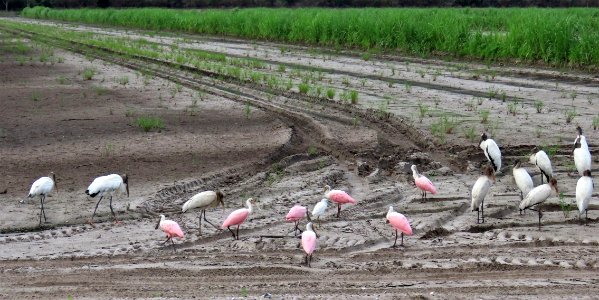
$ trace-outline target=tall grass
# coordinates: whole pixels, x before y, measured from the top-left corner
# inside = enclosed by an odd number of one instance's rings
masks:
[[[469,57],[486,60],[516,59],[531,62],[542,62],[562,65],[599,66],[599,9],[593,8],[548,9],[542,8],[475,9],[469,8],[382,8],[336,9],[320,8],[278,9],[262,8],[221,10],[217,9],[199,10],[179,10],[154,8],[132,9],[74,9],[64,10],[35,7],[23,9],[22,15],[26,17],[120,26],[151,30],[165,30],[214,35],[219,35],[336,47],[368,49],[376,48],[423,56],[432,55],[450,55],[456,57]]]

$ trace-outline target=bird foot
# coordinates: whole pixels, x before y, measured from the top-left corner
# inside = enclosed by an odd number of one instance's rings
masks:
[[[86,222],[94,228],[96,228],[96,226],[93,221],[92,219],[91,219]]]
[[[115,220],[114,223],[116,225],[122,224],[122,221],[118,220]]]

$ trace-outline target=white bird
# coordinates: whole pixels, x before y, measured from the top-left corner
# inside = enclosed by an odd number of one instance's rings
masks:
[[[495,176],[493,170],[489,167],[485,167],[483,170],[483,175],[479,177],[472,188],[472,192],[471,211],[477,211],[477,225],[482,220],[482,223],[484,223],[484,199],[488,193],[492,184],[496,181]],[[479,216],[482,214],[482,218]]]
[[[574,158],[575,166],[580,176],[584,176],[584,171],[591,170],[591,155],[588,149],[582,146],[581,139],[582,136],[578,136],[576,140],[574,146],[573,154]]]
[[[320,216],[324,215],[325,212],[328,207],[328,199],[324,198],[316,204],[313,209],[311,215],[312,218],[316,218],[319,225],[320,227]]]
[[[521,160],[516,160],[512,170],[514,179],[521,193],[521,202],[527,194],[534,188],[533,180],[527,170],[521,167]]]
[[[492,165],[494,171],[497,172],[501,169],[501,153],[499,148],[494,140],[487,137],[486,133],[481,134],[481,140],[479,146],[483,150],[486,157]]]
[[[530,191],[527,195],[521,202],[519,206],[519,210],[531,209],[531,207],[536,205],[536,209],[532,209],[538,211],[539,221],[539,229],[540,231],[542,214],[540,205],[544,202],[555,192],[556,196],[559,192],[557,186],[557,180],[554,178],[552,178],[549,183],[544,184],[536,187]]]
[[[126,174],[122,175],[114,174],[109,175],[103,176],[95,178],[88,188],[85,193],[93,198],[98,195],[100,195],[100,198],[95,207],[90,223],[93,223],[93,218],[100,203],[104,196],[110,196],[110,208],[113,216],[116,222],[118,222],[112,206],[112,198],[114,194],[119,193],[126,193],[129,198],[129,190],[128,177]]]
[[[201,232],[202,214],[205,221],[214,227],[218,229],[218,227],[210,222],[206,217],[206,209],[212,207],[217,207],[220,203],[224,209],[224,203],[223,198],[224,196],[222,192],[217,190],[218,191],[204,191],[199,193],[195,195],[185,202],[182,208],[182,212],[184,213],[189,210],[197,208],[201,210],[199,217],[199,226],[198,228],[200,236]]]
[[[537,167],[541,172],[542,173],[541,178],[541,182],[543,185],[543,176],[546,176],[548,183],[552,176],[552,167],[551,162],[547,154],[542,150],[541,150],[537,152],[532,154],[529,159],[530,163],[536,165]]]
[[[585,220],[588,219],[588,207],[594,188],[594,184],[592,179],[590,170],[585,170],[582,177],[578,180],[576,188],[576,198],[577,204],[579,211],[579,215],[585,212]]]
[[[56,184],[55,175],[52,171],[48,177],[42,177],[33,182],[28,195],[28,199],[36,196],[40,196],[41,207],[40,208],[40,214],[39,225],[41,226],[42,220],[42,214],[45,222],[47,221],[44,208],[44,204],[46,196],[47,195],[57,188]]]

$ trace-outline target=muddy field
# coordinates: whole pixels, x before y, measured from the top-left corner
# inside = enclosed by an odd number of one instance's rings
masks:
[[[594,173],[598,164],[595,142],[599,136],[591,124],[599,112],[599,78],[571,70],[556,70],[383,56],[365,59],[359,55],[268,43],[78,26],[36,21],[74,30],[144,39],[182,48],[199,49],[259,60],[286,79],[299,70],[317,70],[329,87],[359,92],[359,100],[351,108],[340,100],[313,102],[294,91],[278,94],[260,87],[132,60],[125,63],[108,55],[77,53],[36,41],[11,31],[0,31],[0,159],[0,202],[3,208],[0,219],[0,298],[273,298],[436,299],[459,298],[595,298],[598,292],[599,208],[596,195],[591,201],[587,225],[580,225],[576,210],[571,210],[576,182],[571,154],[576,125],[582,126],[594,156]],[[549,150],[563,198],[551,197],[544,207],[543,227],[538,230],[536,212],[517,213],[520,197],[511,175],[511,162],[528,155],[535,144]],[[359,204],[343,207],[340,219],[335,218],[336,208],[330,207],[318,230],[320,238],[311,269],[303,266],[303,253],[284,216],[295,202],[312,208],[322,197],[324,184],[348,191]],[[219,188],[225,193],[226,209],[209,209],[207,217],[218,224],[250,196],[258,200],[258,208],[241,229],[241,239],[235,242],[229,233],[206,226],[198,236],[197,212],[180,214],[180,206],[196,192]],[[476,212],[470,212],[470,192],[485,159],[477,144],[481,132],[488,131],[502,148],[505,163],[485,203],[486,223],[476,225]],[[116,196],[114,206],[122,223],[113,224],[108,203],[101,203],[95,226],[87,224],[96,202],[83,193],[94,177],[110,173],[129,174],[131,197]],[[48,222],[39,227],[39,199],[25,199],[32,181],[54,170],[59,191],[47,199]],[[394,236],[384,217],[389,205],[408,216],[415,234],[405,239],[405,247],[390,250]],[[181,223],[187,238],[177,242],[177,252],[163,244],[163,233],[154,229],[159,213]],[[439,193],[422,202],[408,167],[414,162],[437,186]],[[147,116],[160,117],[166,128],[146,133],[136,125],[136,119]],[[447,115],[457,123],[454,131],[441,135],[431,131],[431,126]],[[538,184],[540,178],[534,165],[524,164]],[[565,111],[575,109],[575,118],[567,124]],[[481,111],[490,111],[489,120],[481,123]],[[543,101],[542,113],[537,113],[534,102]],[[94,69],[93,78],[85,78],[85,69]],[[419,106],[428,108],[421,119]],[[13,45],[18,41],[26,46],[16,49]],[[475,138],[466,133],[473,127]]]

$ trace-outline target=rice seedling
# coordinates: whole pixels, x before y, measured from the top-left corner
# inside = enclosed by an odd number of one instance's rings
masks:
[[[299,92],[300,94],[304,94],[304,95],[308,93],[310,89],[310,85],[307,83],[300,83],[298,86]]]
[[[57,79],[56,79],[58,83],[63,85],[67,83],[67,81],[66,77],[62,76],[64,75],[59,75],[61,76],[57,77]]]
[[[512,101],[514,102],[509,103],[507,108],[508,114],[513,114],[511,115],[516,116],[518,108],[518,102],[516,101]]]
[[[129,77],[125,75],[126,76],[124,76],[117,78],[117,83],[118,83],[124,86],[125,84],[126,86],[129,82]]]
[[[376,111],[377,116],[381,119],[388,119],[390,116],[388,105],[389,105],[388,99],[387,101],[386,99],[379,102],[378,107]]]
[[[360,124],[360,118],[358,116],[354,116],[352,119],[352,124],[354,127],[358,127]]]
[[[412,89],[412,85],[411,84],[406,82],[404,86],[405,88],[406,93],[411,93]]]
[[[128,108],[125,113],[125,116],[128,117],[132,117],[136,115],[136,111],[134,109],[130,108]]]
[[[83,79],[86,80],[92,80],[96,73],[95,69],[89,68],[85,68],[82,73]]]
[[[35,91],[33,92],[32,92],[31,96],[31,100],[35,102],[39,101],[41,98],[41,96],[39,92]]]
[[[481,123],[485,124],[488,123],[488,119],[490,112],[489,110],[481,110],[480,113]]]
[[[247,120],[248,119],[249,119],[251,115],[252,111],[251,104],[249,101],[247,101],[244,106],[244,114]]]
[[[475,142],[478,136],[476,130],[477,129],[473,126],[471,127],[465,127],[463,130],[464,136],[471,142]]]
[[[421,103],[419,103],[418,106],[419,112],[419,116],[420,122],[421,124],[423,120],[429,110],[429,108],[428,106]]]
[[[154,130],[160,131],[165,128],[165,126],[163,120],[157,117],[142,116],[144,117],[139,117],[135,122],[135,123],[138,127],[142,128],[144,132],[148,132]]]
[[[335,96],[336,92],[335,89],[331,88],[329,88],[328,90],[327,88],[326,94],[327,98],[331,100],[333,100]]]
[[[351,104],[356,105],[358,101],[358,92],[355,90],[350,90],[349,93],[350,100]]]
[[[539,100],[534,102],[534,106],[536,110],[537,113],[541,113],[544,107],[544,102]]]
[[[310,145],[307,151],[307,153],[308,155],[313,157],[318,155],[319,154],[318,150],[314,145]]]
[[[95,93],[99,96],[108,93],[109,90],[108,89],[98,85],[99,86],[93,86],[93,89]]]
[[[572,119],[573,120],[575,116],[576,118],[577,113],[575,108],[571,108],[573,109],[567,109],[564,113],[564,114],[566,121],[567,124],[571,123]]]
[[[599,126],[599,116],[597,116],[593,118],[592,125],[594,130],[598,130],[597,129]]]
[[[569,216],[574,207],[575,206],[565,200],[565,196],[563,192],[560,192],[559,197],[559,204],[565,218],[567,219]]]
[[[483,103],[484,101],[484,98],[480,97],[476,97],[477,101],[477,103],[480,107]]]

